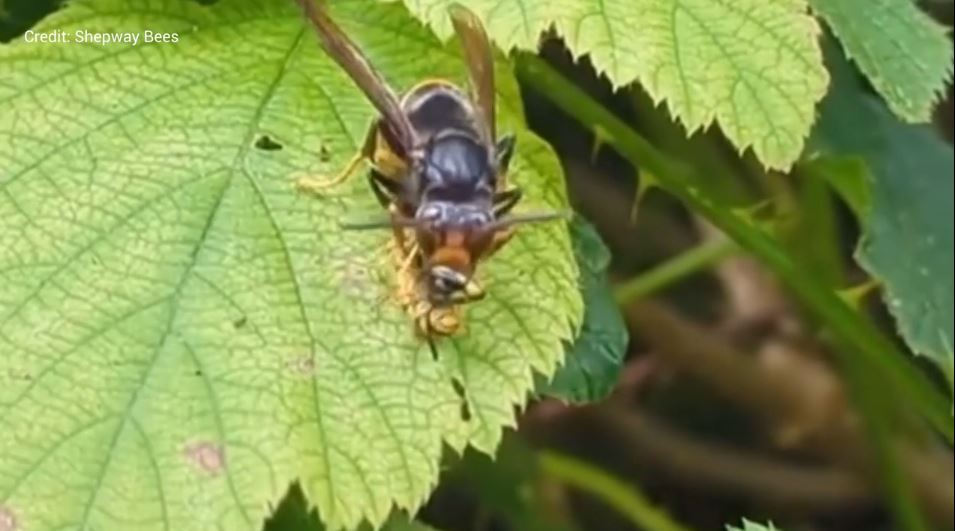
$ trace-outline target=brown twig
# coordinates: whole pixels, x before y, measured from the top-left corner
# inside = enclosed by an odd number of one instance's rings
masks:
[[[684,485],[734,495],[795,511],[820,513],[849,509],[871,503],[873,499],[867,485],[854,475],[844,470],[831,467],[793,464],[777,459],[760,456],[712,443],[706,443],[679,433],[639,411],[629,410],[613,405],[593,408],[592,415],[607,431],[633,449],[632,455],[643,466],[680,481]]]
[[[876,480],[871,450],[838,384],[825,380],[833,377],[830,371],[814,369],[812,365],[793,364],[793,360],[808,359],[812,356],[783,356],[788,364],[778,367],[760,361],[739,351],[726,339],[682,318],[658,302],[641,301],[630,305],[624,312],[628,322],[666,363],[698,379],[728,399],[768,421],[786,441],[853,469],[862,479],[871,482]],[[920,496],[920,500],[936,522],[950,529],[955,519],[952,501],[952,467],[944,460],[899,442],[905,470]]]

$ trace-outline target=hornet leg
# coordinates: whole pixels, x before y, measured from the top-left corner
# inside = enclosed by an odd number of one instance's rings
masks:
[[[373,122],[369,128],[360,150],[348,162],[343,170],[335,176],[331,178],[320,178],[308,175],[300,177],[295,180],[295,186],[298,191],[315,195],[320,195],[329,189],[337,186],[346,181],[356,170],[360,165],[363,160],[371,160],[374,153],[377,129],[376,124],[378,122]]]
[[[500,175],[506,175],[515,149],[516,139],[515,135],[511,134],[508,134],[501,137],[498,141],[495,147],[497,161],[498,173]]]
[[[498,192],[494,195],[493,201],[493,205],[495,217],[499,219],[509,213],[521,199],[523,195],[522,189],[518,187],[515,187],[509,190]]]
[[[518,187],[496,193],[494,199],[494,209],[495,217],[499,219],[507,215],[513,209],[523,196],[523,191]],[[514,226],[495,232],[485,256],[491,256],[510,240],[515,232]]]

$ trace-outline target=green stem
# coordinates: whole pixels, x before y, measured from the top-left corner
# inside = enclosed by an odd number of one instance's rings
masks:
[[[540,454],[538,461],[541,470],[554,478],[592,494],[618,511],[632,522],[636,528],[651,531],[690,531],[689,529],[674,521],[663,511],[657,508],[640,492],[635,488],[586,463],[570,457],[552,452],[546,451]]]
[[[843,365],[861,363],[871,377],[868,385],[882,388],[881,392],[894,388],[918,405],[917,411],[924,415],[938,431],[952,441],[954,428],[949,411],[950,400],[929,382],[874,325],[843,302],[833,290],[817,282],[810,273],[799,267],[772,238],[743,215],[718,203],[707,193],[705,176],[697,175],[692,167],[659,151],[631,128],[540,59],[528,54],[520,54],[517,61],[517,71],[522,81],[548,98],[569,115],[594,130],[601,130],[605,141],[636,166],[647,168],[665,189],[681,199],[773,270],[811,312],[829,327],[840,348],[836,349]]]
[[[728,239],[720,239],[701,244],[690,249],[623,283],[614,290],[614,295],[618,303],[623,304],[662,289],[723,259],[736,251],[737,247],[733,241]]]

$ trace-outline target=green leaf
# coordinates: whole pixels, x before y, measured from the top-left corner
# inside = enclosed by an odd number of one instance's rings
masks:
[[[861,157],[867,165],[868,186],[871,190],[871,209],[861,206],[854,208],[870,212],[862,218],[865,231],[856,253],[858,261],[885,286],[884,296],[903,336],[914,352],[930,357],[946,371],[951,371],[955,341],[953,301],[953,218],[953,151],[930,127],[904,124],[892,115],[881,102],[863,92],[850,67],[833,52],[831,58],[834,81],[832,93],[824,100],[820,121],[811,141],[812,148],[821,153],[845,157]],[[848,202],[865,205],[856,184],[846,196]],[[858,180],[858,176],[847,175],[848,180]]]
[[[610,260],[610,253],[593,226],[577,217],[570,226],[575,254],[581,275],[579,288],[585,304],[584,320],[578,336],[567,349],[564,366],[560,368],[550,382],[540,381],[538,387],[538,393],[577,403],[597,401],[607,396],[614,388],[618,380],[629,340],[627,330],[609,285],[606,273]]]
[[[953,73],[953,50],[947,29],[919,9],[913,0],[810,0],[811,7],[824,18],[841,42],[847,55],[854,60],[895,113],[908,121],[929,121],[934,105],[944,94],[945,88]]]
[[[321,49],[292,2],[222,0],[207,8],[189,0],[77,0],[43,21],[37,31],[125,30],[141,34],[138,45],[15,42],[0,49],[0,281],[0,510],[26,529],[255,529],[296,478],[329,528],[352,527],[365,518],[378,525],[397,507],[414,511],[436,484],[443,445],[460,450],[467,444],[491,453],[533,386],[535,371],[550,376],[561,362],[564,342],[575,336],[583,312],[568,230],[558,223],[525,228],[480,271],[489,298],[469,307],[463,336],[437,342],[438,362],[393,298],[394,265],[386,251],[387,231],[341,234],[338,224],[343,217],[378,207],[364,180],[357,177],[321,200],[296,194],[291,183],[301,173],[333,174],[353,154],[374,110]],[[341,0],[332,12],[396,87],[403,90],[425,77],[467,78],[456,43],[442,45],[399,6]],[[525,129],[516,82],[504,63],[499,66],[500,127],[519,136],[513,179],[525,189],[525,209],[566,208],[565,186],[553,151]],[[177,43],[143,43],[144,30],[178,33]],[[453,379],[465,390],[470,417],[465,419]]]
[[[549,0],[476,0],[467,4],[484,19],[493,38],[506,50],[514,46],[535,51],[542,31],[554,25],[576,57],[587,54],[599,72],[605,73],[616,88],[638,80],[657,103],[665,100],[674,114],[691,132],[717,122],[730,140],[741,150],[752,146],[759,159],[770,168],[788,168],[799,156],[814,119],[814,106],[824,95],[828,79],[817,42],[820,27],[807,12],[806,0],[735,0],[727,3],[708,0],[570,0],[556,3]],[[404,0],[410,10],[444,37],[452,34],[443,9],[454,0]]]
[[[737,527],[730,525],[726,526],[727,531],[781,531],[776,527],[770,522],[766,525],[759,524],[748,520],[744,518],[742,521],[742,527]]]

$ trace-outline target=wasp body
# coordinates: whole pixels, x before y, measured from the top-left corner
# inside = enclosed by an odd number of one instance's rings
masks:
[[[354,44],[329,17],[323,6],[317,7],[309,0],[299,0],[316,30],[325,51],[345,70],[381,114],[372,123],[362,148],[338,178],[326,183],[303,183],[306,188],[323,188],[346,179],[363,159],[372,162],[368,180],[379,202],[390,212],[386,220],[343,226],[354,229],[393,228],[398,249],[405,255],[403,273],[411,273],[426,308],[448,308],[480,298],[484,293],[473,280],[476,265],[506,242],[516,223],[548,220],[562,217],[556,213],[510,215],[522,194],[518,187],[507,188],[505,180],[508,165],[514,150],[515,136],[495,137],[495,93],[491,49],[482,26],[474,14],[458,4],[448,10],[469,66],[471,90],[469,95],[447,80],[429,80],[412,87],[399,99]],[[427,316],[423,322],[432,332],[451,333],[458,327],[450,321],[437,328]]]

